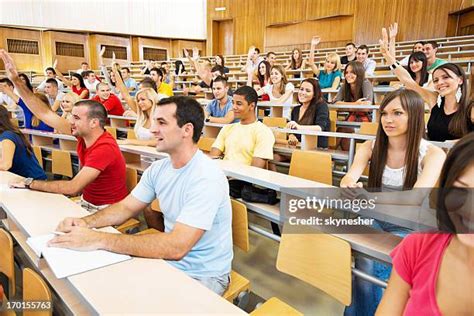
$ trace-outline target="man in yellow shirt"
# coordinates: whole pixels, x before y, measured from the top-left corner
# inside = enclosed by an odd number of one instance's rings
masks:
[[[210,154],[212,156],[218,157],[224,154],[224,160],[238,161],[244,164],[262,168],[266,168],[266,161],[273,158],[273,147],[275,140],[273,133],[267,126],[257,120],[256,115],[256,108],[258,96],[254,89],[245,85],[235,91],[233,97],[233,110],[235,118],[240,119],[240,122],[224,126],[218,136],[212,147]]]
[[[163,81],[163,72],[158,68],[152,68],[150,71],[150,75],[152,79],[156,84],[157,86],[157,90],[158,94],[162,94],[166,95],[170,97],[174,95],[173,91],[171,86]]]

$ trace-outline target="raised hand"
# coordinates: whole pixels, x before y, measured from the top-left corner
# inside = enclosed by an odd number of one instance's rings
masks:
[[[193,47],[192,49],[193,55],[193,59],[199,59],[199,51],[197,47]]]
[[[385,55],[389,53],[388,37],[387,30],[384,28],[382,28],[382,39],[379,40],[380,46],[380,51],[382,55]]]
[[[320,42],[321,38],[318,36],[313,36],[311,41],[311,45],[313,46],[317,46]]]
[[[392,38],[396,37],[396,36],[398,32],[398,24],[396,21],[394,24],[389,26],[389,37]]]
[[[104,57],[103,56],[106,50],[106,48],[107,47],[103,46],[99,54],[100,57]]]
[[[4,49],[0,49],[0,58],[2,59],[5,66],[5,70],[8,78],[11,80],[18,78],[18,73],[14,62],[12,58]]]
[[[53,63],[52,68],[55,69],[57,68],[58,61],[56,58]]]
[[[248,57],[250,58],[255,52],[255,46],[251,46],[248,51]]]
[[[186,58],[189,58],[189,53],[187,49],[183,49],[183,53]]]

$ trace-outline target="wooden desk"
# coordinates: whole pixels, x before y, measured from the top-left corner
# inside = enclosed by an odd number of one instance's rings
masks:
[[[135,117],[129,117],[112,115],[108,115],[108,117],[110,120],[110,125],[111,127],[122,128],[130,128],[129,123],[130,122],[136,122],[137,118]]]
[[[36,267],[50,285],[55,284],[67,292],[66,298],[60,290],[57,294],[63,299],[67,299],[70,307],[75,307],[69,311],[74,314],[115,314],[160,313],[245,314],[243,311],[206,288],[197,281],[162,260],[154,259],[133,258],[131,260],[80,274],[59,280],[50,273],[43,259],[39,259]],[[15,235],[25,239],[30,236],[50,233],[63,218],[69,216],[80,217],[86,215],[86,211],[62,195],[38,192],[20,189],[14,190],[5,190],[3,186],[0,190],[0,202],[8,217],[18,229],[14,228]],[[5,185],[10,179],[18,177],[8,172],[0,172],[0,185]],[[22,242],[22,248],[31,253],[31,249]]]

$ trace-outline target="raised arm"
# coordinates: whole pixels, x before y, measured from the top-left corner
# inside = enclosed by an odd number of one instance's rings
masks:
[[[314,61],[314,55],[315,47],[319,44],[320,40],[320,37],[318,36],[313,36],[312,40],[311,41],[311,46],[309,55],[308,64],[316,76],[319,76],[320,71],[319,66],[316,65]]]
[[[396,36],[398,32],[398,24],[396,21],[394,24],[389,26],[389,51],[391,55],[395,57],[396,55],[395,45],[396,43]]]
[[[255,52],[255,46],[251,46],[248,51],[247,59],[246,62],[245,66],[241,69],[241,71],[246,72],[248,71],[248,68],[252,68],[251,65],[251,59],[252,57]]]
[[[66,85],[70,87],[72,87],[73,86],[72,81],[63,76],[63,74],[59,71],[57,70],[57,66],[58,62],[56,58],[52,67],[56,73],[57,77]]]
[[[116,90],[113,88],[116,88],[112,85],[110,76],[106,66],[105,65],[103,61],[103,56],[105,52],[105,45],[101,50],[99,54],[99,64],[100,70],[104,77],[104,78],[112,92],[113,91]]]
[[[427,104],[429,105],[430,109],[436,104],[438,94],[435,92],[424,88],[418,85],[411,77],[407,70],[396,62],[395,56],[391,54],[388,48],[388,37],[387,32],[384,27],[382,30],[382,40],[380,40],[380,51],[386,61],[388,65],[397,65],[393,71],[400,81],[404,84],[407,89],[413,90],[419,93]]]
[[[116,86],[117,88],[120,92],[124,100],[127,104],[132,110],[132,111],[137,112],[137,105],[135,101],[131,96],[128,89],[127,88],[124,83],[118,69],[117,69],[115,61],[113,61],[111,67],[116,79]]]
[[[5,50],[1,49],[0,52],[0,57],[3,61],[5,65],[5,69],[8,77],[14,84],[20,96],[34,115],[42,121],[60,132],[64,134],[71,134],[71,127],[69,122],[52,111],[48,105],[44,103],[29,90],[18,75],[14,62],[10,55]]]

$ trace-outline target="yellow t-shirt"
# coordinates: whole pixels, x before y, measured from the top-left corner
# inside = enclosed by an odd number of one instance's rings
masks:
[[[170,85],[164,82],[163,81],[158,89],[158,93],[160,94],[164,94],[170,97],[174,95],[174,94]]]
[[[275,141],[273,133],[267,126],[257,120],[255,123],[244,125],[237,123],[227,125],[222,128],[212,147],[216,148],[224,153],[224,160],[238,161],[247,165],[251,165],[253,157],[265,159],[273,159],[273,148]]]

